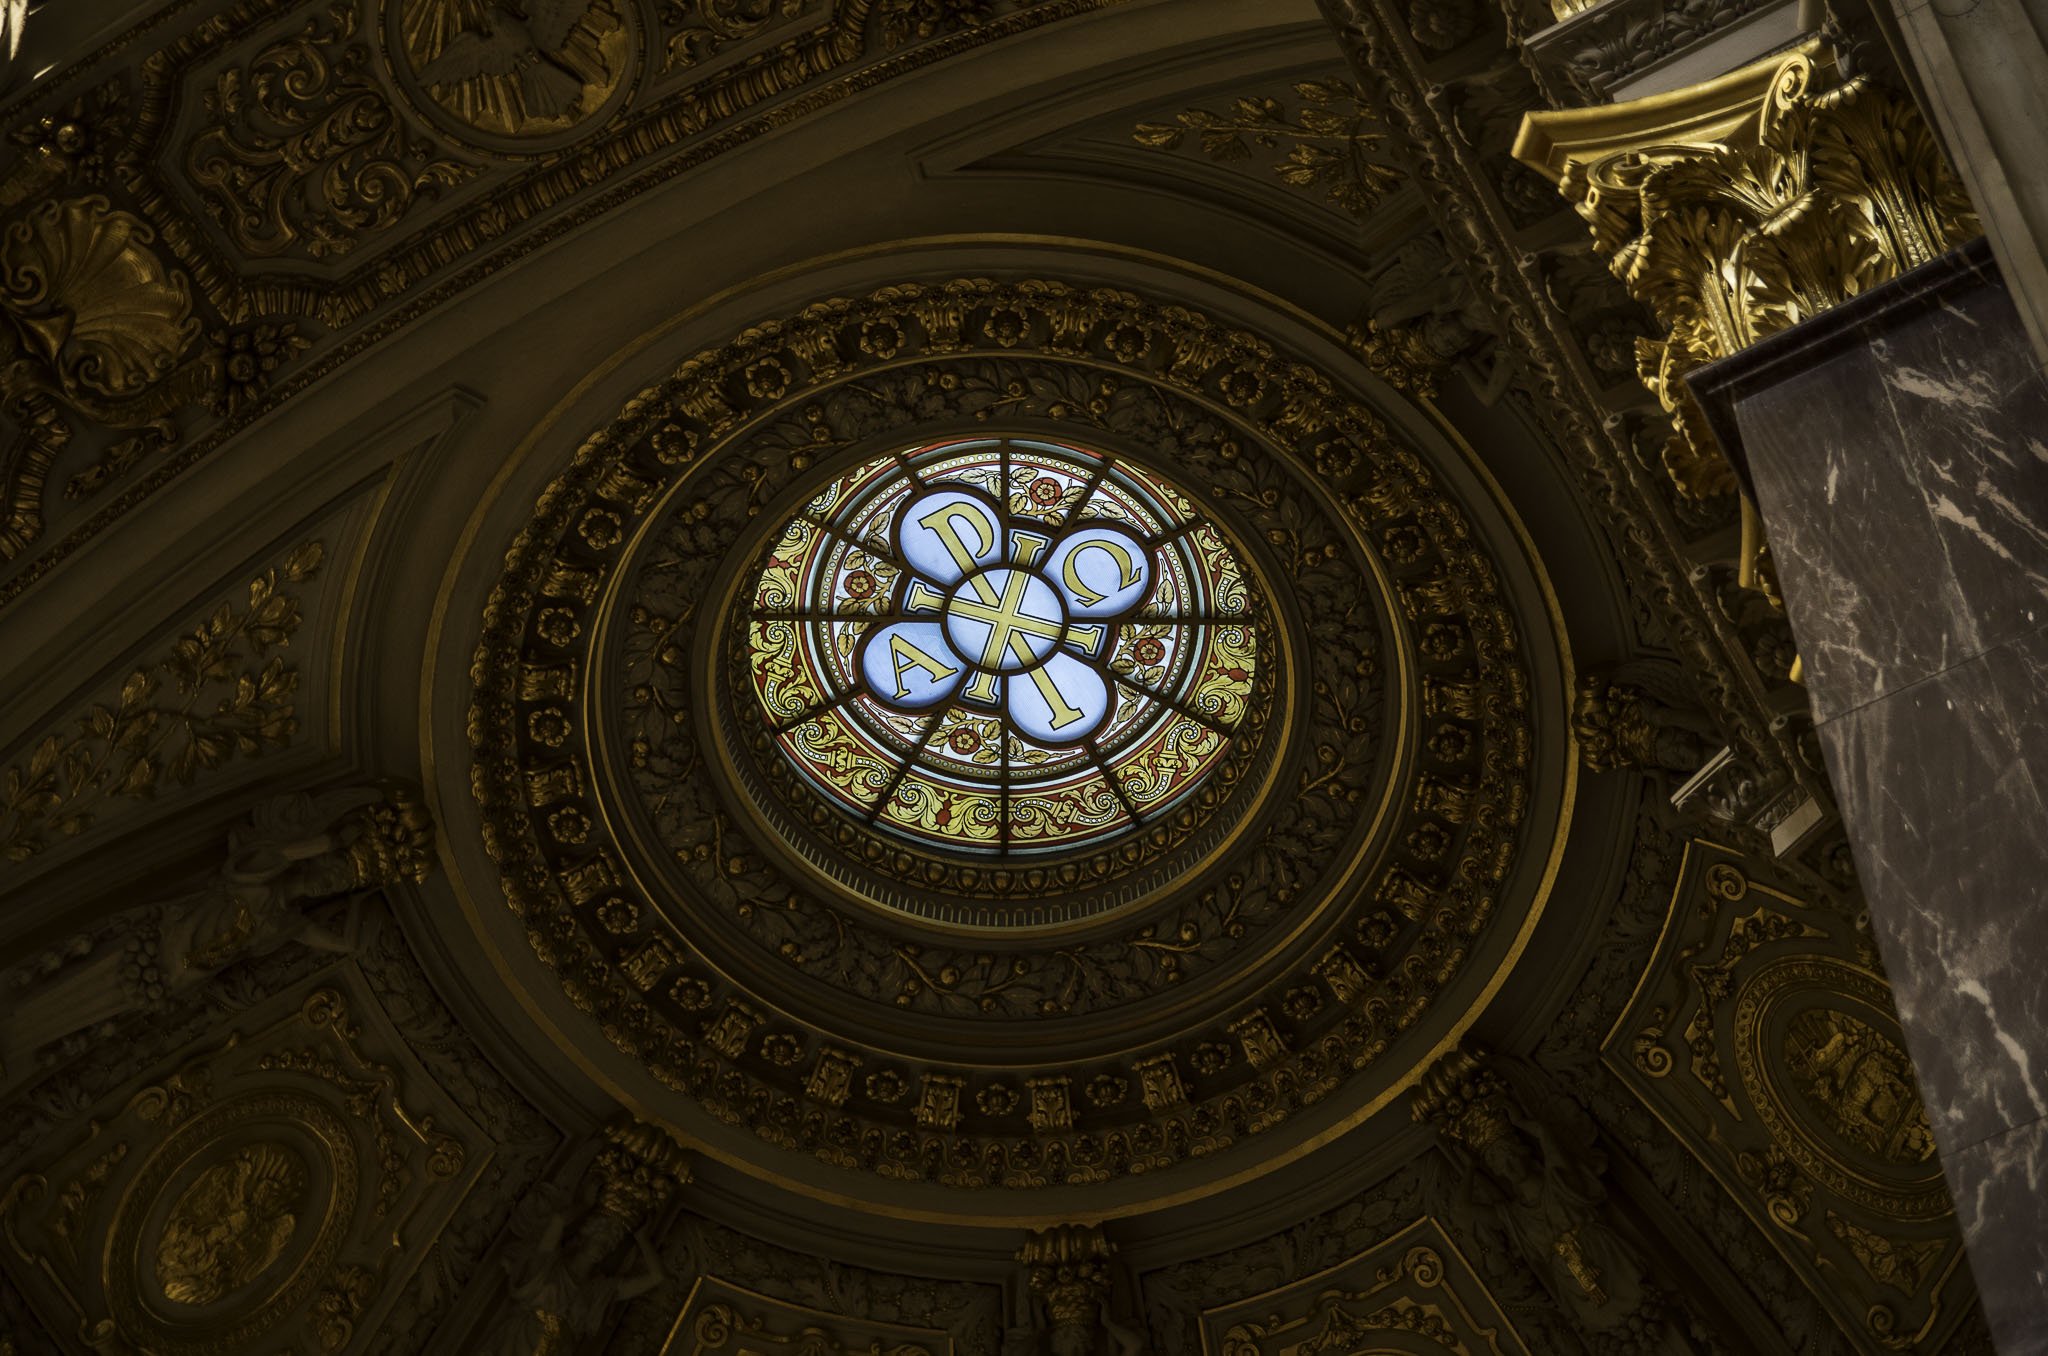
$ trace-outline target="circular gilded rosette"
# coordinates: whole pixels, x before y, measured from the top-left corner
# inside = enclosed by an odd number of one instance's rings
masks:
[[[902,284],[806,308],[690,358],[590,439],[538,500],[491,597],[472,672],[473,785],[503,892],[571,1000],[671,1093],[770,1142],[877,1176],[969,1188],[1077,1185],[1175,1169],[1326,1103],[1363,1106],[1407,1068],[1387,1052],[1435,1040],[1436,1004],[1497,927],[1521,928],[1544,866],[1521,864],[1532,762],[1523,632],[1481,528],[1439,477],[1331,374],[1189,308],[1050,282]]]

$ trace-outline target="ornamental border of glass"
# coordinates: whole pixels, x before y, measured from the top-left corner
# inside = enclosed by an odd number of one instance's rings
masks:
[[[1238,734],[1262,655],[1246,573],[1214,525],[1179,488],[1127,458],[1039,437],[947,439],[872,458],[837,479],[786,523],[756,581],[746,621],[754,685],[776,744],[805,780],[856,822],[920,844],[978,856],[1034,854],[1094,846],[1170,814],[1222,760]]]

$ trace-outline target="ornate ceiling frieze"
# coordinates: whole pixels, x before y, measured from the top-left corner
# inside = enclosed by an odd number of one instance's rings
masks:
[[[10,106],[17,154],[0,172],[0,401],[16,430],[0,461],[0,559],[29,557],[0,586],[3,603],[244,427],[371,346],[581,223],[778,127],[946,57],[1116,2],[1109,0],[858,0],[829,7],[670,3],[644,14],[639,0],[600,0],[494,26],[451,0],[243,0],[220,14],[183,6],[152,19],[148,54],[124,41],[38,84],[28,101]],[[67,531],[45,548],[45,525],[60,516]],[[65,485],[61,505],[43,494],[52,474]]]
[[[493,595],[474,662],[474,783],[500,882],[540,955],[618,1044],[717,1116],[844,1166],[958,1186],[1079,1184],[1168,1167],[1278,1125],[1380,1064],[1493,927],[1516,927],[1533,900],[1502,893],[1527,878],[1533,760],[1526,647],[1543,643],[1502,599],[1502,568],[1433,471],[1333,377],[1198,312],[1051,282],[966,279],[820,303],[690,359],[590,441],[538,504]],[[1137,895],[1086,874],[1041,882],[1026,859],[869,854],[827,835],[848,862],[825,884],[785,830],[766,831],[745,767],[784,764],[769,734],[736,737],[718,717],[730,672],[743,676],[736,708],[760,707],[732,652],[731,610],[787,535],[788,506],[831,501],[833,476],[884,453],[990,434],[1100,447],[1189,486],[1267,586],[1275,654],[1297,671],[1262,735],[1272,771],[1225,788],[1246,805],[1210,857]],[[1060,912],[999,922],[1006,881],[1052,890]],[[994,1056],[1005,1023],[1029,1021],[1032,1056]],[[917,882],[916,909],[900,908],[883,879],[899,870]],[[911,1053],[937,1040],[978,1052],[958,1063]],[[831,829],[844,815],[824,810],[794,827]]]

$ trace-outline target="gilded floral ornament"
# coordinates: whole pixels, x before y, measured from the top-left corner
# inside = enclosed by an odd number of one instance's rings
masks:
[[[122,800],[146,798],[167,787],[187,785],[233,758],[256,756],[285,744],[297,729],[294,702],[299,673],[282,654],[304,617],[296,587],[317,575],[326,554],[320,541],[304,544],[248,583],[243,601],[223,603],[147,666],[137,667],[123,678],[117,691],[92,705],[65,730],[49,734],[0,774],[0,859],[21,862],[87,830]]]
[[[1363,221],[1403,181],[1402,173],[1387,161],[1386,132],[1366,108],[1356,87],[1343,79],[1313,79],[1293,83],[1287,99],[1270,96],[1238,98],[1226,112],[1197,108],[1178,112],[1171,123],[1140,123],[1133,132],[1137,144],[1163,151],[1193,149],[1219,165],[1254,161],[1254,147],[1273,155],[1285,150],[1271,165],[1271,173],[1291,189]]]

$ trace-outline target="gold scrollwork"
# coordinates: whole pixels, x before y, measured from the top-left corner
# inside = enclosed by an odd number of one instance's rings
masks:
[[[1529,1350],[1492,1295],[1432,1218],[1424,1218],[1366,1253],[1286,1288],[1202,1313],[1205,1347],[1227,1356],[1310,1356],[1328,1352],[1441,1351],[1450,1356],[1525,1356]]]
[[[1865,966],[1867,941],[1850,921],[1783,894],[1756,861],[1698,841],[1689,847],[1657,950],[1632,1000],[1604,1043],[1605,1062],[1724,1184],[1786,1256],[1861,1350],[1935,1349],[1963,1307],[1962,1245],[1884,979]]]
[[[256,258],[270,258],[298,248],[315,260],[341,255],[404,218],[418,196],[435,194],[476,174],[477,167],[439,153],[431,143],[411,133],[370,69],[370,48],[355,40],[358,6],[351,0],[338,0],[291,35],[218,75],[204,99],[209,125],[185,152],[186,171],[208,211],[243,253]]]

